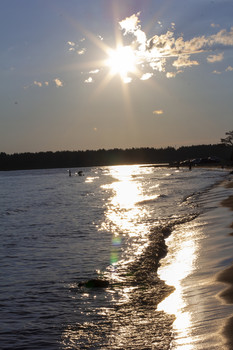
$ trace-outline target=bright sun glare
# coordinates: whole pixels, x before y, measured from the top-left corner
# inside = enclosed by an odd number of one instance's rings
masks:
[[[119,74],[123,80],[127,79],[127,74],[130,73],[135,73],[136,69],[136,59],[135,54],[133,50],[130,46],[120,46],[116,48],[118,49],[113,50],[109,50],[108,55],[109,56],[106,62],[106,65],[109,66],[111,74],[114,75]]]

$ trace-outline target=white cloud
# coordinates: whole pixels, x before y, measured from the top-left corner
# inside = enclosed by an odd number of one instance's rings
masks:
[[[81,45],[84,45],[79,43],[83,43],[85,40],[85,38],[81,38],[83,39],[80,39],[78,43],[76,43],[72,41],[67,41],[68,47],[69,45],[68,51],[72,52],[76,52],[78,55],[82,55],[86,52],[86,48],[84,47],[80,48]]]
[[[160,72],[164,72],[165,71],[166,59],[164,58],[157,59],[152,57],[150,60],[149,65],[153,70],[156,70]]]
[[[96,70],[92,70],[88,73],[91,74],[96,74],[101,70],[97,69],[94,69]]]
[[[199,65],[199,63],[198,62],[193,60],[192,62],[189,58],[191,56],[187,55],[182,55],[178,57],[178,59],[173,62],[173,66],[177,67],[175,68],[184,67],[190,67],[194,65]]]
[[[80,55],[81,55],[85,54],[86,50],[85,48],[81,48],[83,49],[77,50],[77,54]]]
[[[69,49],[67,50],[71,51],[75,51],[75,46],[76,46],[75,42],[69,41],[66,43],[69,45]]]
[[[166,75],[167,78],[172,78],[176,77],[177,73],[178,72],[167,72]]]
[[[56,79],[53,79],[54,84],[55,82],[56,87],[63,87],[63,82],[58,78],[54,78]]]
[[[141,61],[149,63],[156,59],[157,60],[165,59],[166,62],[168,58],[176,58],[175,66],[179,67],[183,66],[189,67],[200,64],[195,60],[188,59],[190,55],[196,54],[213,50],[220,46],[233,46],[233,26],[228,33],[225,29],[223,29],[213,35],[207,36],[193,37],[192,39],[185,41],[182,35],[176,39],[173,31],[168,31],[164,34],[158,35],[157,34],[148,39],[146,38],[146,34],[142,31],[139,18],[140,13],[137,13],[120,22],[121,29],[124,31],[124,35],[129,34],[133,35],[136,39],[136,41],[139,45],[138,50],[138,54],[141,60]],[[222,52],[221,54],[213,55],[219,58],[222,58]],[[135,46],[135,41],[133,40],[131,44]]]
[[[153,75],[153,73],[146,73],[142,75],[140,79],[142,80],[146,80],[150,79]]]
[[[39,87],[42,87],[42,83],[37,81],[34,81],[33,84]]]
[[[69,41],[66,43],[71,46],[75,46],[77,44],[73,43],[75,42]]]
[[[207,62],[211,63],[218,62],[222,61],[224,57],[222,56],[224,56],[223,53],[220,53],[216,55],[211,55],[207,57]]]
[[[127,84],[132,82],[132,78],[127,76],[126,75],[123,79],[123,81],[126,85]]]
[[[122,42],[124,46],[131,48],[135,57],[136,75],[137,79],[146,80],[152,77],[155,70],[165,74],[167,78],[174,78],[178,74],[183,72],[183,68],[192,68],[204,63],[203,57],[209,63],[214,63],[222,61],[224,57],[224,49],[233,48],[233,27],[228,31],[225,29],[217,30],[216,34],[195,36],[186,41],[184,33],[176,37],[175,30],[175,23],[172,21],[170,29],[161,34],[156,33],[148,38],[146,33],[142,28],[140,20],[140,11],[126,18],[119,22],[120,28],[123,34]],[[132,78],[126,76],[124,82],[128,83],[132,81]],[[212,23],[211,28],[219,28],[218,24]],[[85,49],[78,50],[78,54],[85,54]],[[91,71],[90,74],[96,74],[100,71]],[[89,78],[84,82],[94,82]],[[160,26],[162,22],[157,22]],[[174,66],[177,71],[174,72]],[[103,52],[106,52],[105,47]],[[227,71],[231,70],[229,67]]]
[[[215,70],[211,73],[216,74],[221,74],[221,72],[216,70]]]
[[[125,34],[130,33],[134,33],[138,28],[138,23],[140,23],[139,17],[140,13],[139,11],[137,14],[133,14],[132,16],[128,17],[121,21],[119,23],[121,27],[125,32]]]
[[[233,71],[233,67],[232,66],[228,66],[225,71]]]
[[[84,82],[87,83],[93,83],[94,81],[92,77],[87,78]]]
[[[172,78],[176,77],[177,74],[182,73],[183,73],[183,70],[178,70],[175,72],[167,72],[166,75],[167,78]]]

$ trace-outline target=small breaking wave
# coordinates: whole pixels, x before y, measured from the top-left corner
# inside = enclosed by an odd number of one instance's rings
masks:
[[[159,195],[157,195],[150,198],[146,199],[142,201],[137,202],[136,205],[144,205],[154,203],[161,199],[164,199],[168,197],[167,195],[163,194]]]

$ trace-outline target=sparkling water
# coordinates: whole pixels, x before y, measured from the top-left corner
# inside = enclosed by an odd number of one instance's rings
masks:
[[[169,236],[176,225],[190,222],[206,208],[197,205],[197,198],[226,176],[226,171],[195,168],[193,170],[137,165],[71,169],[71,177],[66,169],[59,169],[0,172],[0,233],[1,237],[0,256],[0,305],[1,309],[0,328],[0,349],[49,349],[169,349],[172,338],[172,327],[174,316],[156,308],[160,301],[174,290],[174,286],[168,286],[156,275],[160,259],[166,255],[165,238]],[[97,279],[107,281],[107,288],[87,288],[85,281]]]

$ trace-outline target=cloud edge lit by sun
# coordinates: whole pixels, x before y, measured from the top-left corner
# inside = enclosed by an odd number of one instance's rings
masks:
[[[207,54],[206,62],[210,64],[224,61],[224,55],[223,50],[227,47],[233,47],[233,26],[229,31],[222,29],[214,34],[207,36],[194,37],[188,40],[184,40],[184,34],[177,37],[175,35],[175,23],[171,22],[171,28],[161,35],[156,34],[148,38],[146,34],[142,29],[140,18],[140,11],[118,22],[120,31],[122,32],[121,42],[118,42],[115,48],[102,45],[104,40],[101,36],[101,44],[105,55],[107,56],[103,64],[103,69],[107,69],[111,77],[119,75],[124,83],[129,83],[134,81],[135,79],[145,81],[154,77],[156,72],[163,74],[169,79],[174,78],[179,74],[183,73],[185,69],[197,67],[203,62],[202,54]],[[71,49],[75,46],[75,42],[69,41],[69,45]],[[212,28],[219,28],[219,26],[212,26]],[[225,72],[229,71],[226,65]],[[93,81],[90,75],[89,82]],[[221,51],[216,53],[216,48]],[[127,40],[127,46],[123,43]]]

